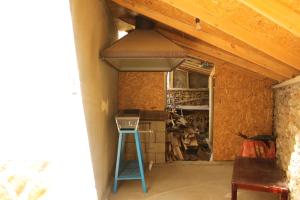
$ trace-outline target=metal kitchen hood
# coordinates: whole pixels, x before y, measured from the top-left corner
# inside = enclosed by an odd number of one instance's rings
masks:
[[[114,43],[109,47],[105,49],[101,52],[101,57],[111,65],[120,71],[146,71],[151,72],[158,71],[171,71],[183,62],[186,57],[185,51],[180,47],[154,30],[153,29],[152,22],[142,17],[136,17],[136,29],[124,37]]]

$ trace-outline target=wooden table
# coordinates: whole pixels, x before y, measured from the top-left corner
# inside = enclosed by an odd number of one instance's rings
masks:
[[[237,157],[234,162],[233,174],[232,181],[232,200],[237,200],[237,189],[242,189],[267,192],[276,193],[281,194],[281,200],[288,200],[288,196],[289,192],[284,171],[279,168],[276,164],[276,161],[271,159],[251,158]]]

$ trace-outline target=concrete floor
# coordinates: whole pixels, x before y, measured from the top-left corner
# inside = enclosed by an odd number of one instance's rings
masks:
[[[202,200],[231,200],[231,186],[232,166],[232,162],[225,162],[209,164],[209,162],[188,162],[184,164],[184,162],[153,166],[152,172],[146,171],[146,178],[148,189],[148,193],[143,193],[140,182],[138,181],[121,181],[117,193],[111,193],[109,196],[109,200]],[[278,199],[278,196],[268,193],[238,190],[238,200],[274,200]]]

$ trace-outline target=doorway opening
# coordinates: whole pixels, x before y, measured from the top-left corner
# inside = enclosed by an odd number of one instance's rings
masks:
[[[211,115],[212,109],[212,81],[213,63],[193,58],[189,58],[178,68],[166,74],[166,109],[169,114],[169,118],[166,123],[166,161],[168,162],[180,160],[185,161],[208,161],[212,160],[212,132],[211,127],[212,119]]]

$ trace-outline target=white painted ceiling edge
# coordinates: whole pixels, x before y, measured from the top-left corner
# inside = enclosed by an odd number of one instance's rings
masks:
[[[273,86],[272,88],[275,89],[291,85],[295,84],[300,83],[300,76],[296,76],[295,78],[290,79],[278,84]]]

